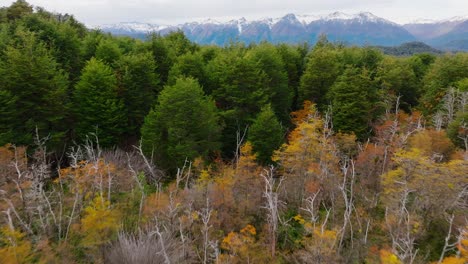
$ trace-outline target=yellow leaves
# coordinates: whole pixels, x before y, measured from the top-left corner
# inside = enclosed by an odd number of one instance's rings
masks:
[[[112,236],[116,234],[120,226],[118,215],[118,212],[110,208],[110,202],[105,200],[101,197],[95,197],[91,203],[84,209],[85,215],[81,220],[81,231],[84,236],[81,244],[85,247],[93,247],[101,245],[111,240]]]
[[[197,185],[203,188],[207,188],[206,187],[209,183],[211,180],[210,174],[207,169],[202,169],[204,170],[201,170],[199,177],[197,180]]]
[[[466,264],[466,261],[468,261],[468,259],[463,258],[451,257],[447,257],[446,259],[445,257],[441,263],[444,264]]]
[[[13,230],[5,226],[0,229],[0,245],[2,245],[0,248],[0,263],[8,264],[25,263],[31,263],[33,259],[33,255],[31,243],[25,239],[25,235],[19,231]]]
[[[304,225],[306,222],[304,218],[299,214],[295,216],[294,215],[293,219],[302,225]]]
[[[255,227],[249,224],[247,226],[242,229],[241,229],[240,233],[246,236],[255,236],[257,234],[256,231]]]
[[[381,264],[400,264],[402,263],[398,258],[396,255],[389,251],[384,249],[380,250],[380,258]]]
[[[418,133],[417,133],[410,138],[409,142],[411,147],[419,149],[421,152],[420,154],[430,158],[434,155],[441,155],[443,160],[447,160],[455,148],[453,144],[447,136],[445,131],[428,130],[424,130]]]
[[[257,234],[256,229],[252,225],[248,224],[247,226],[242,229],[239,233],[234,232],[230,232],[227,236],[222,239],[221,248],[229,252],[231,257],[237,257],[237,263],[242,263],[241,259],[251,259],[250,254],[254,253],[255,235]]]
[[[260,169],[256,162],[256,154],[253,153],[253,147],[251,143],[250,142],[246,142],[242,147],[241,145],[240,154],[240,158],[238,163],[238,167],[237,169],[241,171],[241,173],[258,173]]]

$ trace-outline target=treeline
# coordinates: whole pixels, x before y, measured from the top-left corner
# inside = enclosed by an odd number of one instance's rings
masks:
[[[195,45],[179,31],[165,35],[149,35],[146,41],[114,36],[86,28],[71,16],[51,13],[20,0],[0,9],[0,147],[0,192],[1,202],[0,263],[50,263],[100,262],[113,263],[368,263],[466,263],[468,255],[468,53],[438,55],[422,54],[405,57],[387,56],[375,48],[348,47],[330,42],[324,36],[314,47],[264,43],[247,46],[235,42],[225,47]]]

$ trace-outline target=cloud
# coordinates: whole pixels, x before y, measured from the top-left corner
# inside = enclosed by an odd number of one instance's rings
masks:
[[[311,14],[323,14],[336,11],[352,12],[369,11],[393,21],[414,19],[423,17],[428,18],[444,18],[459,15],[467,15],[459,13],[468,11],[468,1],[464,0],[414,0],[410,1],[406,0],[291,0],[287,1],[281,0],[200,0],[196,1],[190,0],[65,0],[28,0],[32,5],[44,7],[49,10],[64,13],[74,14],[80,20],[88,24],[94,25],[127,21],[150,21],[162,23],[178,23],[190,21],[202,17],[237,17],[258,18],[268,16],[280,16],[288,13]],[[6,5],[14,1],[9,0]]]

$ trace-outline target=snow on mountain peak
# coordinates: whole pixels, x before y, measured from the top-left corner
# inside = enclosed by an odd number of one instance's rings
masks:
[[[406,24],[437,24],[448,23],[459,22],[463,22],[468,20],[468,15],[464,16],[457,16],[450,18],[441,20],[427,19],[417,19],[412,21]]]
[[[464,16],[457,16],[447,19],[439,21],[439,23],[450,22],[462,22],[468,20],[468,15]]]
[[[243,26],[253,23],[259,23],[268,25],[271,28],[280,21],[296,24],[300,24],[305,26],[316,21],[343,21],[344,23],[348,23],[348,21],[358,21],[359,23],[374,22],[381,22],[394,24],[394,23],[374,15],[368,12],[362,12],[355,14],[348,14],[341,12],[336,12],[326,15],[309,15],[305,14],[297,15],[290,13],[282,17],[272,18],[266,18],[248,21],[243,17],[241,18],[223,22],[210,18],[198,20],[177,25],[173,27],[180,28],[187,27],[192,29],[201,25],[233,25],[237,27],[240,34],[242,32]],[[98,28],[109,29],[124,30],[140,32],[146,32],[159,31],[172,26],[158,25],[148,23],[130,22],[121,23],[112,25],[103,25]]]

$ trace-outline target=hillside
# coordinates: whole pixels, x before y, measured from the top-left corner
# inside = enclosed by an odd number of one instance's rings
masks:
[[[237,41],[224,46],[196,44],[181,31],[150,35],[145,41],[88,29],[71,15],[53,13],[19,0],[0,10],[0,264],[28,263],[195,264],[271,264],[360,263],[379,264],[468,263],[468,53],[420,54],[401,56],[386,55],[375,47],[338,44],[322,36],[314,46],[263,42],[251,46]],[[279,20],[231,25],[227,35],[242,31],[250,34],[270,24],[277,40],[293,25],[299,31],[318,20],[290,15]],[[367,14],[352,16],[336,14],[326,19],[348,21],[350,28],[371,19],[373,24],[389,24]],[[431,49],[420,43],[409,43],[400,47],[402,53]],[[223,41],[214,35],[205,34],[214,41]],[[146,24],[140,29],[151,30],[156,27]],[[222,26],[211,20],[213,28]]]
[[[433,48],[430,46],[422,42],[408,42],[410,43],[405,43],[398,46],[389,47],[385,46],[375,46],[380,50],[384,53],[384,54],[398,56],[410,56],[416,54],[424,53],[435,54],[441,54],[444,52],[443,51]]]
[[[465,16],[439,21],[424,21],[401,25],[376,16],[368,12],[363,12],[355,14],[347,14],[339,12],[335,12],[327,15],[304,15],[288,14],[279,18],[266,18],[258,20],[249,21],[243,18],[225,22],[221,22],[210,19],[199,22],[190,22],[174,26],[166,25],[157,25],[137,22],[106,25],[100,27],[103,31],[112,33],[116,35],[124,35],[144,39],[148,33],[153,32],[164,35],[181,29],[190,40],[200,44],[214,44],[222,46],[234,41],[240,41],[246,43],[258,43],[265,41],[276,43],[300,43],[307,42],[313,45],[319,38],[324,33],[330,40],[351,45],[396,46],[409,42],[419,41],[442,50],[467,50],[463,43],[467,40],[468,20]]]

